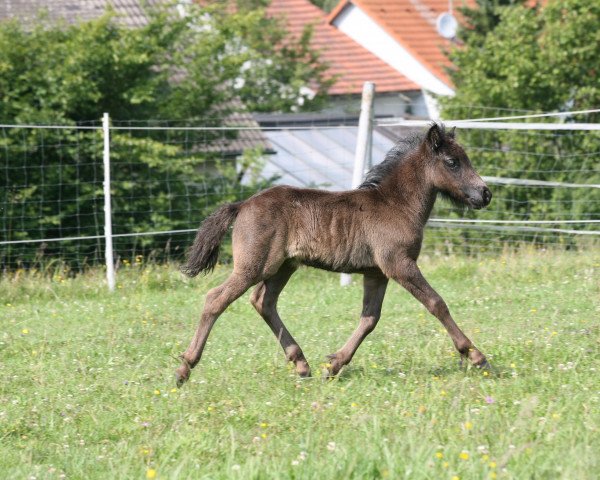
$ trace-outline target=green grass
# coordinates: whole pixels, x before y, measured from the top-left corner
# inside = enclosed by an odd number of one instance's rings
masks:
[[[217,322],[200,363],[183,389],[173,390],[177,358],[191,338],[207,290],[224,279],[228,270],[223,267],[208,277],[187,281],[173,267],[121,268],[115,294],[106,293],[100,270],[72,279],[44,279],[25,273],[0,280],[0,476],[6,478],[147,478],[241,478],[337,479],[342,478],[481,479],[486,478],[593,479],[600,470],[600,290],[600,253],[529,253],[485,259],[449,258],[422,259],[423,274],[445,298],[457,322],[493,363],[498,373],[485,376],[481,371],[460,369],[449,338],[425,309],[397,285],[390,285],[379,326],[363,344],[350,365],[333,382],[317,378],[301,381],[294,376],[269,329],[250,306],[247,294],[231,306]],[[324,356],[338,349],[356,326],[362,291],[358,276],[351,287],[340,288],[338,275],[306,269],[295,275],[279,301],[282,317],[299,342],[317,376]]]

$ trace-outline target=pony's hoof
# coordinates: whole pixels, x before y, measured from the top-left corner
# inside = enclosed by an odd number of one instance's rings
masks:
[[[493,367],[492,366],[487,360],[488,359],[484,359],[483,361],[478,364],[475,365],[476,368],[481,370],[484,371],[491,372],[493,371]]]
[[[296,371],[300,378],[310,378],[311,376],[311,371],[310,367],[307,362],[302,362],[296,366]]]
[[[463,370],[467,370],[471,364],[472,367],[482,371],[486,371],[492,373],[493,369],[492,365],[488,362],[486,358],[484,358],[478,363],[473,363],[472,365],[468,358],[461,355],[459,359],[458,364],[459,369]]]
[[[176,384],[177,388],[178,388],[182,387],[185,382],[189,379],[190,374],[190,370],[188,366],[186,365],[182,365],[176,370],[175,374]]]
[[[324,367],[322,371],[322,377],[326,379],[331,379],[337,376],[341,369],[343,365],[340,364],[337,354],[334,353],[326,356],[327,362],[322,366]]]

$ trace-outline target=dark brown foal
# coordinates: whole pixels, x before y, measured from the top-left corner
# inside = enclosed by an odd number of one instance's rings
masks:
[[[473,168],[464,150],[442,126],[433,124],[426,134],[402,141],[389,152],[383,162],[372,169],[359,189],[342,192],[330,192],[281,186],[265,190],[245,201],[223,206],[204,221],[190,250],[184,272],[191,276],[210,271],[217,262],[220,244],[230,225],[234,223],[232,239],[234,267],[230,277],[221,285],[208,292],[198,328],[190,345],[182,357],[183,362],[176,372],[179,385],[188,379],[191,370],[199,361],[209,333],[219,315],[251,286],[256,285],[250,300],[278,339],[288,360],[293,362],[299,375],[310,376],[310,369],[302,350],[283,323],[277,311],[277,299],[291,276],[301,264],[337,272],[364,274],[363,307],[359,326],[342,348],[330,356],[329,373],[334,376],[351,360],[362,341],[375,327],[380,317],[383,298],[390,278],[402,285],[443,324],[460,354],[479,367],[487,365],[485,357],[456,325],[444,301],[425,280],[416,263],[420,252],[424,227],[439,193],[459,203],[478,209],[490,204],[491,192]]]

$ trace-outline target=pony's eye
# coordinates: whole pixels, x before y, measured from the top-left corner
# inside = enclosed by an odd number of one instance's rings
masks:
[[[446,158],[444,160],[447,166],[451,169],[456,169],[458,166],[458,162],[456,159],[452,158]]]

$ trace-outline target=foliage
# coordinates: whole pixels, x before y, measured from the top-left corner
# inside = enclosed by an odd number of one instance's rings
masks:
[[[186,16],[175,16],[170,9],[148,10],[148,24],[139,28],[125,28],[112,11],[95,20],[74,24],[53,24],[43,16],[33,26],[11,21],[0,23],[0,124],[96,125],[104,111],[119,125],[168,119],[171,125],[220,125],[229,114],[247,109],[287,111],[321,106],[329,81],[324,80],[325,67],[309,47],[310,31],[300,39],[290,38],[278,20],[267,18],[261,2],[245,2],[232,11],[229,2],[218,2],[204,8],[190,5]],[[132,130],[112,132],[112,180],[116,233],[194,228],[214,204],[250,194],[265,184],[239,185],[239,173],[215,146],[235,138],[235,132],[197,132],[151,133]],[[7,186],[0,201],[2,211],[1,240],[19,240],[65,236],[94,236],[102,233],[103,217],[102,190],[102,140],[97,131],[5,128],[0,137],[0,166],[7,177],[1,182]],[[0,253],[0,264],[31,263],[36,256],[64,255],[92,260],[101,256],[101,242],[93,239],[82,244],[49,244],[24,250],[24,246],[9,246]],[[120,238],[116,243],[119,248],[152,250],[171,240],[163,238]]]
[[[421,267],[426,277],[447,301],[459,325],[489,357],[497,374],[461,369],[451,341],[440,323],[397,284],[389,284],[381,321],[337,380],[324,381],[319,378],[319,362],[343,344],[357,326],[363,287],[358,277],[349,288],[340,288],[338,275],[303,268],[292,278],[278,302],[282,318],[303,349],[317,378],[301,380],[289,369],[275,336],[251,306],[247,294],[240,298],[217,321],[199,365],[183,389],[174,389],[173,372],[194,331],[204,295],[231,272],[219,266],[211,276],[189,281],[170,265],[125,265],[118,271],[118,294],[107,292],[101,268],[71,279],[58,274],[51,278],[20,272],[0,279],[0,325],[0,470],[5,478],[143,478],[155,470],[156,478],[277,479],[449,479],[455,476],[465,479],[596,479],[600,460],[600,422],[598,326],[600,250],[585,253],[546,252],[477,259],[460,257],[423,259]]]
[[[317,6],[326,12],[331,12],[336,6],[339,2],[339,0],[310,0],[313,4]]]
[[[544,8],[531,8],[516,2],[483,2],[488,5],[494,3],[493,11],[468,16],[468,26],[461,31],[466,44],[449,53],[455,67],[450,73],[456,88],[456,96],[440,99],[445,118],[472,118],[519,112],[538,112],[583,110],[597,107],[600,103],[600,83],[598,79],[600,62],[600,32],[597,28],[600,18],[600,3],[583,0],[548,1]],[[573,183],[600,183],[600,173],[594,159],[597,155],[600,136],[597,132],[531,132],[483,131],[462,131],[459,136],[469,147],[482,173],[493,176],[526,178]],[[492,204],[494,213],[521,220],[563,219],[568,218],[587,219],[599,216],[600,193],[598,189],[576,188],[527,188],[508,186],[495,188],[502,194],[496,196]],[[600,115],[585,116],[585,121],[598,122]],[[581,121],[582,117],[565,117],[562,122]]]
[[[461,27],[459,36],[462,41],[466,41],[471,48],[482,43],[488,33],[492,31],[497,26],[500,21],[500,14],[502,7],[514,5],[523,5],[526,0],[475,0],[474,5],[470,6],[465,4],[457,8],[461,15]]]

